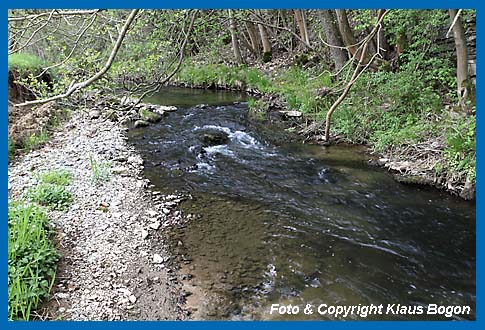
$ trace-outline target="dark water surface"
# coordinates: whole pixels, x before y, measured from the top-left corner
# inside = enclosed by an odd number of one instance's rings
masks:
[[[182,256],[183,272],[189,275],[184,287],[193,294],[187,298],[189,305],[197,306],[194,316],[205,319],[325,319],[330,317],[318,315],[278,316],[268,314],[272,303],[300,305],[313,304],[344,305],[393,304],[424,306],[429,304],[471,306],[472,314],[452,317],[456,319],[475,319],[475,203],[462,201],[437,190],[413,187],[397,183],[384,171],[366,165],[367,156],[358,148],[313,146],[290,143],[274,144],[268,131],[262,132],[248,122],[246,104],[232,102],[244,100],[243,95],[184,89],[167,89],[149,101],[167,105],[177,105],[181,107],[158,124],[130,131],[130,141],[142,154],[146,161],[145,175],[163,192],[189,192],[194,198],[182,205],[184,213],[197,215],[185,227],[173,231],[174,249]],[[228,133],[228,144],[204,147],[200,135],[219,131]],[[376,315],[368,319],[443,319],[435,315]],[[201,102],[211,105],[202,109],[193,107]]]

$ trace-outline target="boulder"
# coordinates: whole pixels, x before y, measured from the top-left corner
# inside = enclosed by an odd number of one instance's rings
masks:
[[[137,120],[136,122],[135,120],[134,127],[136,128],[145,127],[149,126],[149,122],[142,120]]]
[[[156,123],[160,121],[161,121],[162,117],[161,115],[151,111],[145,108],[141,108],[139,111],[140,118],[145,121],[152,123]]]

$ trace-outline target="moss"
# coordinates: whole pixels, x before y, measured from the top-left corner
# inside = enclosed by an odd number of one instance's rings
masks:
[[[45,65],[44,61],[38,57],[34,55],[25,53],[17,53],[8,56],[8,67],[9,71],[13,70],[17,70],[21,73],[27,72],[28,73],[40,73]]]
[[[162,117],[162,116],[158,114],[143,108],[139,110],[139,112],[140,118],[145,121],[152,123],[155,123],[161,121]]]

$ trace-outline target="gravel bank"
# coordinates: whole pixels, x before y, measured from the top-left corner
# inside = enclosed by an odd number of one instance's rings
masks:
[[[164,229],[182,221],[182,214],[176,209],[182,198],[178,195],[164,196],[155,191],[147,180],[142,177],[143,161],[126,142],[125,129],[101,118],[91,120],[87,114],[76,112],[44,147],[23,156],[9,166],[9,199],[20,199],[28,188],[36,184],[35,173],[53,169],[68,169],[74,178],[68,189],[74,194],[74,202],[66,211],[48,211],[49,216],[58,234],[57,243],[61,256],[52,298],[39,313],[42,319],[85,320],[130,320],[134,319],[157,320],[187,318],[180,306],[183,302],[164,236]],[[111,161],[112,174],[109,181],[93,184],[90,157],[99,162]]]

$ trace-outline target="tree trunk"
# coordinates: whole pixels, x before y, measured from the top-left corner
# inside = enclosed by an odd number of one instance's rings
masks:
[[[463,108],[466,109],[465,104],[466,100],[473,100],[473,97],[471,89],[471,85],[468,72],[468,54],[466,42],[466,38],[463,26],[460,17],[456,17],[459,12],[455,9],[451,9],[448,11],[451,19],[456,50],[457,62],[457,82],[458,92],[459,98]]]
[[[239,43],[237,35],[237,28],[236,23],[233,16],[233,10],[229,10],[230,29],[232,44],[234,55],[237,62],[237,63],[242,64],[244,63],[243,57],[242,57]]]
[[[348,59],[347,53],[344,49],[338,47],[344,47],[341,39],[340,34],[335,22],[335,18],[332,10],[319,10],[321,21],[323,26],[327,41],[331,45],[330,50],[332,59],[335,65],[335,70],[338,71],[344,66]]]
[[[336,13],[338,25],[344,44],[348,49],[351,55],[354,56],[356,51],[357,47],[355,46],[357,42],[354,35],[349,23],[346,11],[343,9],[337,9]]]
[[[304,48],[306,49],[309,44],[308,35],[305,18],[302,11],[300,10],[294,10],[294,13],[297,25],[299,29],[301,39],[303,40],[304,44]]]
[[[263,51],[262,58],[263,62],[270,62],[272,58],[272,53],[271,44],[269,41],[267,32],[265,28],[262,24],[258,24],[258,26],[263,47]]]
[[[251,44],[251,46],[254,52],[253,53],[256,57],[260,58],[260,52],[259,54],[260,48],[260,44],[257,32],[256,31],[254,24],[252,22],[246,21],[245,23],[246,29],[247,29]]]

